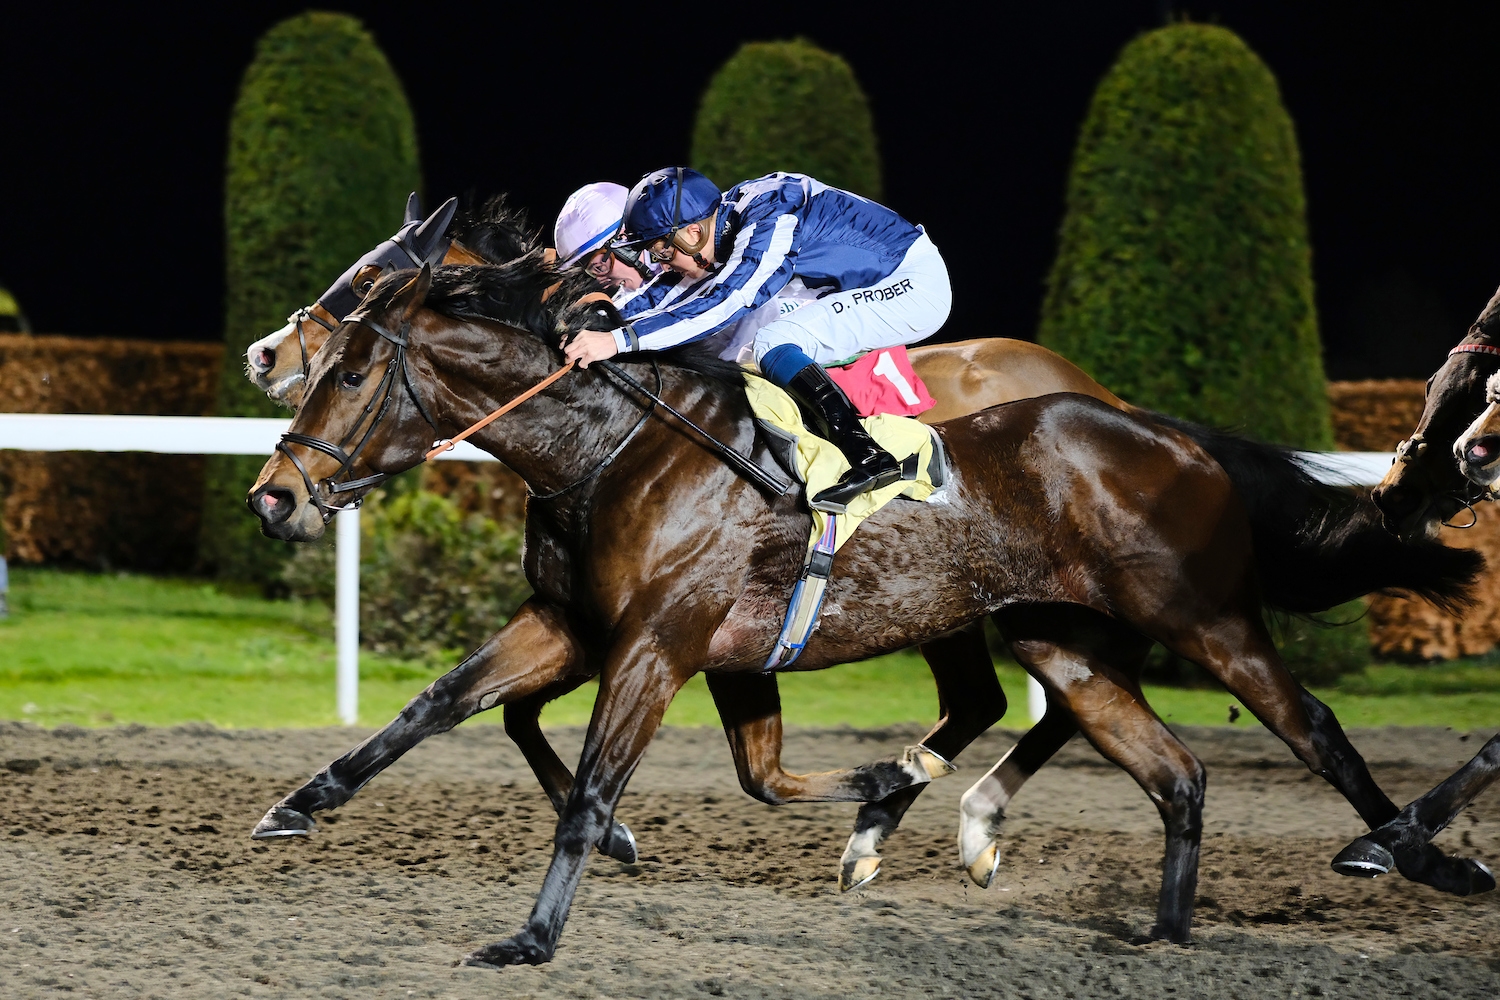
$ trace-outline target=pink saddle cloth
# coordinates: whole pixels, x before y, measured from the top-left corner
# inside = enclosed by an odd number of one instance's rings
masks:
[[[915,416],[935,406],[935,402],[911,365],[904,345],[869,352],[850,365],[827,368],[828,375],[846,393],[861,417],[884,413],[905,416]]]

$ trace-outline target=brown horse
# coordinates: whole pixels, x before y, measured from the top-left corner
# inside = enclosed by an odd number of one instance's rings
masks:
[[[1500,369],[1500,290],[1496,291],[1457,347],[1429,379],[1423,412],[1412,436],[1398,445],[1396,461],[1371,494],[1388,530],[1404,539],[1435,537],[1441,525],[1465,511],[1485,495],[1483,489],[1470,482],[1459,469],[1451,448],[1486,405],[1485,382]]]
[[[922,743],[909,748],[903,757],[845,770],[802,775],[787,772],[782,766],[779,692],[774,675],[718,675],[710,679],[710,689],[724,724],[743,789],[768,804],[823,801],[887,801],[866,813],[839,866],[839,885],[844,891],[874,879],[880,869],[879,843],[892,831],[920,787],[893,798],[896,793],[953,771],[948,761],[1003,715],[1007,705],[981,632],[972,628],[922,645],[938,689],[940,719]],[[247,376],[274,397],[295,406],[304,389],[306,369],[336,324],[328,307],[352,309],[383,271],[404,258],[441,256],[445,263],[474,263],[485,257],[505,261],[539,250],[523,212],[508,205],[503,195],[492,199],[477,213],[454,215],[451,201],[423,221],[412,196],[402,230],[357,261],[313,305],[296,313],[286,327],[247,350]],[[548,678],[541,694],[513,701],[499,695],[481,708],[503,705],[504,724],[556,808],[562,808],[573,778],[541,733],[539,716],[544,704],[597,675],[597,669],[572,654],[567,644],[546,641],[566,626],[529,602],[474,655],[493,674],[514,675],[515,682],[535,686],[537,677]],[[272,810],[256,831],[257,838],[303,835],[314,829],[311,813],[343,802],[385,764],[367,772],[364,758],[390,760],[391,747],[382,739],[333,763],[317,797],[304,796]],[[628,826],[617,820],[598,846],[601,853],[627,863],[636,860],[636,842]],[[973,382],[984,375],[963,345],[944,356],[952,379]],[[537,306],[555,285],[537,284]],[[1016,374],[999,381],[1006,389],[1017,390]],[[1072,368],[1072,380],[1091,383],[1078,369]],[[453,218],[451,242],[442,228]],[[1038,347],[1039,356],[1062,360]],[[537,618],[548,620],[538,635]]]
[[[1251,512],[1269,602],[1296,611],[1316,611],[1379,587],[1406,588],[1443,602],[1452,588],[1472,574],[1471,556],[1428,545],[1400,546],[1372,523],[1370,506],[1318,485],[1278,450],[1130,407],[1062,358],[1033,344],[1006,340],[982,340],[913,350],[918,368],[944,399],[923,419],[963,415],[991,405],[1051,392],[1075,390],[1154,421],[1171,424],[1199,442],[1225,467]],[[940,719],[931,732],[899,761],[878,761],[860,768],[809,775],[790,774],[782,768],[780,703],[774,675],[710,674],[709,681],[745,792],[769,804],[816,801],[865,801],[839,864],[838,884],[843,891],[872,880],[881,868],[879,849],[928,779],[949,771],[947,762],[1003,715],[1006,704],[980,631],[970,628],[920,646],[938,685]],[[498,695],[481,708],[503,704],[505,724],[555,806],[562,807],[572,777],[543,737],[537,720],[544,703],[598,673],[562,643],[538,641],[530,603],[474,655],[488,673],[534,686],[536,677],[548,678],[544,694],[515,701]],[[311,812],[339,804],[406,747],[392,744],[384,733],[329,766],[321,782],[271,810],[256,832],[259,837],[305,834],[313,828]],[[523,213],[508,206],[502,196],[455,220],[445,260],[510,259],[537,248]],[[991,776],[1012,796],[1038,767],[1077,731],[1064,709],[1052,704],[1045,722],[1027,735]],[[275,349],[295,332],[292,325],[249,349],[247,371],[258,384],[291,388],[300,399],[306,351],[316,357],[321,319],[296,354]],[[400,234],[352,266],[319,300],[361,298],[386,265],[399,260]],[[624,862],[635,859],[635,842],[627,826],[617,821],[598,849]],[[965,854],[978,885],[986,886],[994,868]],[[998,819],[969,815],[969,843],[975,829],[993,831]],[[421,224],[429,243],[444,235],[430,220]],[[972,803],[1001,804],[993,794],[970,798]],[[420,218],[409,204],[404,233]],[[408,239],[419,251],[435,255],[434,247]],[[980,850],[991,863],[999,857],[989,844]],[[546,629],[564,627],[553,618]]]
[[[1479,794],[1500,778],[1500,734],[1490,739],[1470,761],[1435,788],[1407,805],[1395,819],[1353,842],[1334,859],[1333,866],[1344,873],[1374,877],[1388,872],[1397,865],[1396,852],[1430,841]],[[1433,447],[1415,450],[1409,443],[1403,450],[1406,462],[1400,462],[1386,480],[1401,489],[1404,469],[1445,465],[1450,454],[1459,472],[1479,489],[1484,499],[1491,499],[1500,476],[1500,372],[1493,361],[1487,366],[1493,371],[1484,382],[1485,408],[1448,448],[1441,448],[1444,438],[1433,438]],[[1430,382],[1423,422],[1413,440],[1422,443],[1422,429],[1446,426],[1443,411],[1460,412],[1469,405],[1467,386],[1472,383],[1485,357],[1496,357],[1486,351],[1461,350],[1465,345],[1489,346],[1486,319],[1494,314],[1496,306],[1494,298],[1458,350]],[[1475,892],[1495,888],[1493,876],[1486,883],[1478,878]],[[1464,368],[1462,376],[1448,369]],[[1474,503],[1475,497],[1468,495],[1465,502]]]
[[[1133,676],[1149,640],[1157,640],[1216,675],[1311,767],[1339,788],[1372,826],[1396,815],[1328,711],[1285,673],[1262,620],[1251,525],[1224,469],[1185,435],[1076,395],[1058,395],[984,411],[939,426],[954,473],[940,501],[883,510],[842,550],[821,628],[796,666],[812,670],[938,638],[993,614],[1025,663],[1101,751],[1129,771],[1159,805],[1167,832],[1167,853],[1154,937],[1188,938],[1201,825],[1202,768],[1145,705]],[[598,371],[574,373],[474,439],[550,499],[528,507],[526,567],[540,604],[568,625],[557,641],[600,670],[600,691],[578,772],[559,819],[554,858],[536,907],[521,934],[469,956],[480,965],[546,961],[553,953],[588,852],[609,830],[614,805],[674,693],[693,673],[755,674],[770,649],[805,547],[809,519],[798,494],[767,500],[664,419],[640,421],[641,402]],[[321,535],[336,488],[363,487],[418,463],[433,434],[450,434],[557,367],[559,354],[552,341],[478,316],[506,316],[527,268],[451,268],[387,276],[318,356],[307,397],[281,450],[268,463],[249,500],[269,536],[297,541]],[[505,697],[530,697],[541,690],[493,677],[472,657],[410,704],[357,774],[368,776],[425,733]],[[741,393],[704,373],[632,358],[633,372],[731,446],[767,464]],[[1410,866],[1440,888],[1468,879],[1472,864],[1438,855]],[[321,775],[292,795],[315,798]],[[620,462],[604,461],[624,441]]]
[[[790,774],[782,767],[779,693],[774,676],[715,675],[709,685],[723,721],[743,789],[767,804],[820,801],[885,801],[864,811],[840,861],[838,879],[842,891],[871,881],[880,871],[879,845],[893,830],[920,788],[892,798],[895,791],[952,771],[947,762],[1004,714],[1007,701],[994,679],[992,662],[980,630],[969,630],[922,645],[938,689],[940,719],[931,732],[899,761],[880,761],[854,769],[807,775]],[[295,314],[286,326],[247,349],[247,377],[274,398],[295,408],[305,388],[305,370],[337,323],[325,302],[348,311],[387,268],[423,253],[446,264],[504,262],[538,249],[525,213],[508,205],[503,195],[490,200],[478,212],[454,214],[451,201],[424,221],[410,199],[402,231],[354,263],[313,305]],[[982,340],[914,350],[912,357],[943,399],[924,419],[943,419],[1014,399],[1056,391],[1080,391],[1118,407],[1126,405],[1060,356],[1033,344],[1009,340]],[[544,670],[554,678],[543,697],[504,703],[505,725],[556,807],[562,807],[572,777],[547,743],[538,724],[542,705],[595,674],[559,647],[542,644],[556,655],[537,659],[528,606],[479,652],[490,665],[512,661],[528,671]],[[296,835],[312,831],[311,816],[282,808],[257,830],[260,837]],[[606,855],[627,862],[635,860],[635,838],[625,823],[617,822],[598,848]]]

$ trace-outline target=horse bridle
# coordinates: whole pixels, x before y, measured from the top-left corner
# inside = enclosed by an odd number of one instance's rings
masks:
[[[408,394],[427,423],[437,432],[437,426],[418,394],[410,374],[408,359],[410,323],[406,321],[395,334],[366,314],[357,311],[345,317],[344,324],[358,323],[394,345],[397,350],[388,363],[376,391],[346,435],[336,444],[314,436],[289,431],[283,434],[275,449],[286,455],[302,477],[306,488],[326,525],[337,511],[359,507],[360,500],[341,506],[334,506],[325,498],[322,486],[326,484],[327,498],[376,486],[393,477],[395,473],[378,472],[370,476],[338,482],[339,477],[350,472],[390,407],[398,372]],[[319,483],[315,483],[305,465],[289,447],[294,444],[305,446],[333,457],[341,463],[338,469]],[[373,418],[352,452],[344,450],[373,412]]]
[[[283,434],[275,449],[286,455],[302,477],[307,490],[326,525],[338,511],[359,507],[360,499],[341,507],[329,504],[305,466],[288,445],[298,444],[322,452],[340,461],[340,467],[325,480],[329,497],[380,485],[397,474],[381,472],[340,483],[337,479],[351,470],[389,408],[398,369],[409,395],[428,424],[437,432],[438,427],[422,402],[410,375],[407,359],[410,323],[404,323],[399,331],[394,333],[365,314],[356,312],[345,317],[344,324],[359,323],[396,346],[396,353],[387,364],[381,382],[349,432],[336,444],[314,436],[289,431]],[[541,501],[555,499],[594,479],[612,464],[643,428],[659,403],[663,381],[659,364],[652,358],[657,392],[652,393],[627,378],[632,387],[641,391],[650,401],[637,421],[615,447],[579,478],[557,490],[538,494],[527,485],[528,497]],[[359,443],[351,453],[344,450],[373,411],[374,416]],[[447,448],[452,441],[437,442],[428,458]],[[455,437],[460,440],[488,421],[483,421]],[[530,395],[525,393],[501,410],[507,410]]]
[[[305,385],[310,375],[310,358],[306,343],[305,333],[303,329],[303,323],[310,320],[321,326],[331,334],[335,331],[335,327],[329,324],[312,312],[310,307],[303,306],[296,310],[288,319],[293,324],[298,337],[301,360],[302,376]]]
[[[1496,500],[1497,495],[1492,488],[1475,483],[1465,477],[1466,490],[1454,491],[1449,496],[1462,504],[1462,509],[1470,512],[1471,520],[1467,525],[1454,524],[1446,520],[1440,522],[1447,527],[1465,529],[1473,527],[1478,519],[1473,504]],[[1421,433],[1415,432],[1396,446],[1393,464],[1408,464],[1420,456],[1429,445]],[[1500,347],[1483,343],[1460,343],[1448,352],[1449,358],[1462,354],[1470,354],[1500,357]]]

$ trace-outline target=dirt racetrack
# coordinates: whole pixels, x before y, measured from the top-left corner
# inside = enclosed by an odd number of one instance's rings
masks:
[[[1372,882],[1334,876],[1327,860],[1362,827],[1350,808],[1259,728],[1184,730],[1210,775],[1194,946],[1128,943],[1151,923],[1162,842],[1156,811],[1128,778],[1075,740],[1014,801],[998,888],[980,892],[961,875],[954,845],[957,797],[1014,739],[997,730],[963,755],[961,773],[934,783],[884,850],[885,870],[870,887],[840,896],[834,868],[855,809],[848,804],[765,807],[740,793],[720,732],[669,729],[658,738],[618,810],[637,833],[643,859],[634,867],[593,856],[554,963],[496,973],[453,966],[464,951],[511,933],[527,915],[549,858],[553,813],[499,726],[469,726],[423,745],[376,780],[306,841],[251,843],[247,834],[265,808],[361,735],[348,730],[231,732],[202,728],[48,731],[0,722],[0,921],[0,996],[199,997],[316,995],[322,997],[837,997],[1500,996],[1500,892],[1459,900],[1391,876]],[[1488,734],[1378,729],[1351,734],[1382,784],[1400,802],[1430,787],[1476,751]],[[797,731],[787,737],[787,765],[802,770],[848,765],[899,751],[917,732]],[[1500,790],[1490,791],[1441,837],[1445,848],[1500,862]],[[576,759],[580,731],[553,731],[565,759]]]

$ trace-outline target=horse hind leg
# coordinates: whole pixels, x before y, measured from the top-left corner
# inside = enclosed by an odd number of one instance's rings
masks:
[[[1046,712],[995,765],[964,794],[961,800],[958,842],[960,857],[972,881],[980,888],[988,888],[992,883],[1001,859],[1000,836],[1008,804],[1020,789],[1079,729],[1068,711],[1049,698]]]
[[[806,802],[864,802],[885,797],[916,784],[924,784],[955,769],[943,758],[921,744],[907,747],[902,756],[883,759],[853,768],[806,774],[787,773],[780,760],[783,734],[778,686],[775,674],[706,674],[730,746],[742,790],[769,806]]]
[[[1206,774],[1199,760],[1163,724],[1146,702],[1136,682],[1090,648],[1038,636],[1036,632],[1011,644],[1018,659],[1048,689],[1049,715],[1053,704],[1064,707],[1097,750],[1132,776],[1157,807],[1163,822],[1166,842],[1157,917],[1147,937],[1186,944],[1190,935],[1198,868]]]
[[[944,768],[940,773],[951,773],[954,769],[950,762],[975,739],[1003,717],[1008,703],[998,682],[980,623],[975,623],[962,630],[924,644],[920,648],[932,672],[939,694],[940,720],[916,748],[931,753],[933,760],[924,759],[924,766]],[[918,781],[910,787],[879,797],[870,797],[861,808],[839,864],[839,890],[846,891],[871,882],[878,874],[882,863],[879,846],[895,830],[907,810],[927,783]]]
[[[1285,667],[1257,613],[1225,616],[1217,626],[1163,642],[1177,654],[1200,664],[1220,681],[1314,773],[1324,778],[1346,798],[1373,831],[1398,819],[1398,810],[1373,779],[1361,755],[1353,748],[1332,710],[1304,689]],[[1484,866],[1468,858],[1450,857],[1423,839],[1395,838],[1383,845],[1403,876],[1448,893],[1464,895],[1477,891],[1491,878]],[[1365,860],[1380,862],[1379,854]]]
[[[1500,735],[1491,738],[1473,759],[1433,789],[1407,805],[1395,818],[1354,841],[1335,857],[1331,866],[1342,875],[1374,878],[1398,866],[1397,853],[1416,856],[1419,861],[1431,858],[1429,841],[1443,829],[1481,792],[1500,777]],[[1496,889],[1496,881],[1489,867],[1474,859],[1452,859],[1444,867],[1452,883],[1451,892],[1458,895],[1471,895]],[[1467,864],[1452,865],[1455,860]]]

